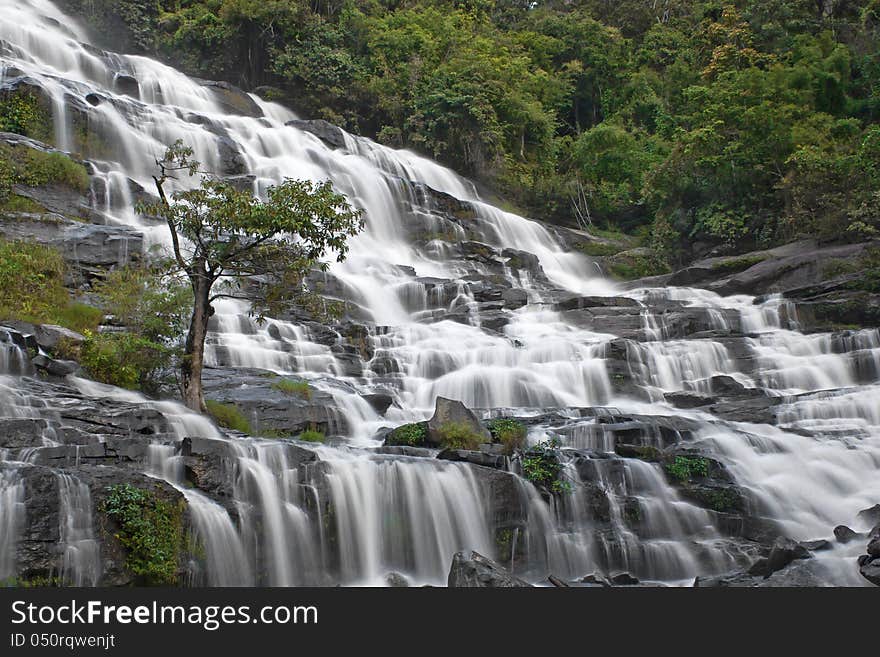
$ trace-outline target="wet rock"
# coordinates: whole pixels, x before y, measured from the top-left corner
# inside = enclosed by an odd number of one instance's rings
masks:
[[[833,531],[834,535],[838,542],[843,543],[848,543],[853,540],[861,537],[861,535],[845,525],[836,526]]]
[[[880,504],[875,504],[874,506],[860,511],[857,515],[858,520],[865,525],[874,527],[880,522]]]
[[[333,148],[344,148],[346,144],[344,133],[340,128],[322,119],[308,120],[303,120],[296,119],[286,123],[286,125],[311,133]]]
[[[38,369],[42,370],[52,376],[61,377],[76,373],[80,370],[80,366],[78,362],[67,360],[57,360],[41,354],[32,360],[33,365]]]
[[[384,393],[373,393],[371,394],[362,395],[362,398],[380,415],[384,415],[386,411],[390,408],[393,403],[393,398],[390,394]]]
[[[453,588],[491,588],[514,587],[527,587],[531,585],[513,575],[498,563],[474,551],[468,552],[459,552],[454,555],[451,568],[448,577],[448,587]]]
[[[748,573],[752,575],[757,575],[767,577],[789,565],[793,561],[799,559],[807,559],[811,557],[810,551],[804,546],[799,544],[788,538],[781,537],[776,540],[767,557],[758,561],[749,568]]]
[[[625,572],[622,572],[611,575],[609,579],[612,585],[621,586],[631,586],[640,584],[640,580],[629,573]]]
[[[859,571],[862,576],[876,586],[880,586],[880,558],[875,558],[870,561],[865,562],[864,564],[860,564]]]
[[[599,586],[604,588],[608,588],[612,587],[611,582],[606,578],[598,574],[595,573],[584,576],[580,581],[584,584]]]
[[[199,80],[194,78],[200,85],[210,90],[225,112],[236,115],[258,118],[262,117],[263,113],[259,106],[247,93],[235,86],[223,81],[217,81]]]
[[[82,344],[86,338],[81,334],[61,326],[33,324],[19,321],[9,321],[6,325],[26,334],[33,335],[38,346],[46,351],[53,352],[61,341],[64,341],[67,345],[74,346]]]
[[[806,541],[802,541],[798,544],[804,548],[812,552],[825,551],[834,548],[831,542],[825,539],[817,539],[819,540]]]
[[[681,391],[679,392],[666,393],[664,396],[666,401],[674,405],[675,407],[685,409],[703,407],[711,404],[715,401],[714,397],[699,394],[694,392]]]
[[[135,99],[140,100],[140,85],[138,80],[132,76],[124,74],[118,74],[114,81],[114,85],[118,93],[130,96]]]
[[[465,427],[472,432],[482,438],[484,442],[491,442],[491,436],[474,413],[466,407],[462,402],[441,397],[437,397],[434,414],[428,422],[427,429],[427,444],[438,446],[442,444],[442,435],[441,431],[445,425],[453,424]]]
[[[449,461],[458,462],[466,462],[486,467],[495,468],[504,468],[507,459],[501,455],[488,454],[482,451],[457,449],[446,449],[438,453],[436,458]]]
[[[386,585],[392,588],[406,588],[410,586],[409,580],[401,574],[394,572],[390,572],[385,577]]]

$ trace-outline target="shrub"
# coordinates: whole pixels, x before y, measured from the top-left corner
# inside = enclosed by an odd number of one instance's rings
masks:
[[[308,382],[304,381],[296,381],[288,379],[282,379],[272,384],[272,388],[279,391],[288,396],[297,396],[310,401],[312,396],[312,391]]]
[[[183,501],[176,504],[159,498],[153,492],[127,484],[109,486],[101,509],[120,527],[115,536],[126,551],[126,568],[147,585],[173,585],[177,582],[184,537],[183,526]]]
[[[55,152],[50,153],[29,149],[25,153],[21,163],[17,168],[17,178],[21,184],[34,187],[54,184],[68,187],[83,193],[87,192],[89,188],[89,176],[84,167],[64,154]]]
[[[571,491],[571,483],[560,479],[563,467],[559,459],[558,451],[560,444],[558,439],[552,438],[531,447],[524,456],[521,463],[523,476],[533,484],[554,494],[566,493]]]
[[[709,475],[709,462],[707,459],[700,457],[676,456],[673,461],[665,465],[666,472],[674,479],[681,482],[686,482],[695,477],[704,477]]]
[[[80,302],[72,302],[65,307],[58,310],[56,317],[57,323],[80,333],[84,333],[88,331],[96,332],[104,317],[104,313],[99,309]]]
[[[302,432],[298,437],[299,440],[312,443],[323,443],[325,440],[325,436],[323,432],[313,429],[307,429]]]
[[[526,426],[520,422],[509,418],[499,418],[489,422],[488,427],[494,442],[498,442],[504,445],[506,453],[511,454],[515,451],[523,448],[526,444],[527,430]]]
[[[425,422],[413,423],[400,426],[395,429],[390,433],[387,441],[389,445],[418,446],[424,446],[427,436],[427,426]]]
[[[247,434],[253,433],[250,423],[238,407],[233,404],[226,404],[212,400],[206,400],[206,404],[208,412],[219,426]]]
[[[42,105],[38,97],[31,92],[18,92],[20,93],[7,94],[0,99],[0,131],[9,132],[24,135],[42,141],[49,141],[52,136],[52,125],[51,118]]]
[[[94,333],[87,331],[85,341],[80,350],[80,363],[91,377],[100,382],[133,390],[140,390],[154,395],[161,389],[165,372],[164,364],[167,360],[167,349],[161,345],[141,337],[127,333]]]
[[[447,422],[439,427],[440,441],[441,446],[448,449],[454,449],[475,450],[484,439],[469,426],[463,423]]]

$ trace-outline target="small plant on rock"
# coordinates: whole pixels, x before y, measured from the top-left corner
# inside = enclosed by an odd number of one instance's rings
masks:
[[[506,454],[513,454],[516,450],[520,450],[526,445],[527,430],[526,426],[520,422],[516,420],[508,418],[498,418],[489,422],[488,428],[494,442],[501,443],[505,448]]]
[[[448,449],[476,450],[483,441],[483,437],[473,431],[471,427],[464,423],[448,422],[439,427],[440,441],[441,446]]]

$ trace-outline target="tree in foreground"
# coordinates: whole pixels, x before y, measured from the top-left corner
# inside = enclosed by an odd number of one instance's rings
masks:
[[[361,211],[352,208],[345,197],[335,192],[329,182],[317,183],[300,180],[287,180],[269,189],[265,201],[201,171],[191,149],[179,141],[169,147],[161,160],[157,160],[158,172],[154,178],[160,201],[140,207],[142,213],[163,218],[170,229],[174,262],[191,284],[194,300],[181,366],[181,391],[184,402],[189,408],[201,412],[206,410],[202,382],[205,342],[214,301],[220,298],[245,298],[252,303],[252,312],[261,315],[302,298],[306,273],[315,268],[326,269],[328,265],[321,260],[327,252],[333,253],[338,261],[343,261],[348,252],[347,239],[362,228]],[[169,194],[165,186],[178,174],[200,177],[200,184],[194,188]]]

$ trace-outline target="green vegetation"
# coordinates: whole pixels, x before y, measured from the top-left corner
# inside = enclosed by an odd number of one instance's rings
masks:
[[[525,425],[516,420],[508,418],[499,418],[490,421],[488,424],[488,429],[492,437],[493,441],[503,444],[507,454],[512,454],[517,450],[521,450],[525,445],[528,431]]]
[[[199,170],[201,165],[192,159],[193,150],[179,141],[167,148],[162,160],[157,160],[158,173],[154,178],[160,201],[139,207],[144,214],[164,219],[170,231],[173,253],[172,270],[188,281],[193,293],[188,331],[179,368],[183,402],[198,413],[206,410],[202,382],[205,343],[213,302],[224,297],[235,296],[245,284],[253,284],[256,289],[249,297],[258,319],[263,320],[263,311],[295,305],[308,296],[304,279],[315,268],[325,270],[329,265],[321,260],[327,251],[333,253],[338,261],[344,260],[348,250],[347,239],[362,229],[361,211],[352,208],[345,197],[335,192],[330,182],[316,183],[306,180],[288,180],[266,190],[266,201]],[[169,179],[181,174],[199,177],[200,185],[169,195],[164,188]]]
[[[633,250],[620,253],[610,259],[608,266],[608,270],[611,276],[619,280],[631,280],[669,273],[670,267],[663,258],[653,251],[642,252]]]
[[[250,422],[236,405],[223,403],[212,400],[206,400],[207,412],[219,426],[247,434],[252,434],[253,432]]]
[[[106,497],[102,504],[102,510],[119,526],[115,536],[126,551],[126,568],[139,579],[138,584],[169,586],[177,583],[180,564],[180,556],[184,545],[183,514],[184,505],[182,500],[176,504],[160,498],[153,492],[127,484],[108,486]]]
[[[450,422],[446,422],[439,427],[438,431],[440,435],[440,445],[445,449],[476,450],[483,441],[483,437],[477,433],[468,425],[464,423]]]
[[[33,187],[52,185],[67,187],[81,193],[85,193],[89,190],[90,180],[85,167],[64,154],[56,152],[45,152],[22,146],[13,147],[0,143],[0,209],[11,211],[33,211],[35,204],[25,204],[25,200],[13,201],[14,196],[12,190],[13,185],[18,184]],[[21,210],[7,204],[12,203],[24,204],[27,209]]]
[[[523,456],[522,467],[523,476],[537,487],[542,488],[553,494],[561,494],[571,492],[572,487],[570,482],[560,479],[563,469],[559,454],[560,443],[558,439],[552,438],[532,446]]]
[[[393,430],[389,435],[388,440],[388,444],[393,445],[414,446],[419,447],[424,446],[427,436],[427,424],[422,422],[403,425]]]
[[[151,266],[132,266],[111,271],[103,280],[92,285],[104,311],[127,329],[123,332],[88,332],[79,360],[91,377],[102,382],[155,395],[171,383],[174,366],[180,359],[188,309],[192,296],[190,289],[163,264]]]
[[[0,319],[14,319],[36,323],[60,325],[79,332],[95,330],[103,317],[103,313],[97,309],[71,300],[64,284],[66,266],[58,250],[31,242],[9,242],[0,240]]]
[[[312,391],[308,381],[296,381],[288,379],[282,379],[272,383],[271,387],[289,396],[297,396],[310,401],[312,397]]]
[[[665,469],[669,476],[680,482],[687,482],[696,477],[706,477],[709,473],[709,461],[702,457],[676,456],[673,461],[665,465]]]
[[[297,438],[302,441],[314,443],[323,443],[325,440],[325,436],[323,432],[313,429],[307,429],[301,433]]]
[[[35,94],[29,91],[6,93],[0,95],[0,132],[10,132],[24,135],[45,142],[51,141],[52,135],[52,120],[49,113]]]
[[[646,246],[674,264],[717,247],[740,253],[805,235],[858,240],[878,234],[880,169],[880,8],[875,0],[813,2],[806,0],[588,0],[524,3],[507,0],[313,3],[231,0],[145,3],[141,0],[67,0],[102,33],[159,56],[201,77],[225,79],[251,90],[267,84],[266,96],[289,104],[304,116],[324,118],[393,146],[405,146],[433,156],[495,188],[516,205],[542,219],[569,224],[615,225],[631,233],[648,228]],[[614,274],[623,278],[645,275],[646,267],[629,265]]]

